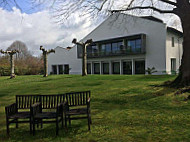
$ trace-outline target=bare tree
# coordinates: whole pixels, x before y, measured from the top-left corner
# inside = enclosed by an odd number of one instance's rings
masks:
[[[15,78],[14,67],[14,59],[13,55],[19,52],[18,50],[6,51],[0,50],[1,53],[4,54],[8,54],[10,56],[10,60],[11,72],[10,78],[13,79],[11,78]]]
[[[25,59],[32,56],[27,47],[25,43],[20,41],[16,41],[12,43],[7,49],[7,51],[16,50],[20,51],[18,52],[20,53],[16,53],[16,59]]]
[[[73,39],[72,43],[76,44],[77,46],[81,46],[83,51],[82,54],[83,52],[82,57],[82,76],[86,76],[87,74],[87,48],[91,43],[92,45],[93,40],[92,42],[92,39],[90,39],[85,42],[77,42],[77,39]]]
[[[40,46],[40,51],[41,49],[43,53],[44,65],[44,77],[47,77],[48,75],[48,66],[47,55],[53,52],[54,54],[55,52],[56,51],[52,49],[48,50],[46,50],[42,47],[44,46]]]

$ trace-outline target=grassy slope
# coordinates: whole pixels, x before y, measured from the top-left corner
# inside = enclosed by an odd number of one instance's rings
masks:
[[[171,80],[175,76],[100,76],[96,75],[84,77],[73,75],[62,75],[58,76],[49,76],[47,79],[40,76],[19,76],[15,79],[11,80],[6,77],[0,77],[0,141],[88,141],[92,142],[99,141],[170,141],[190,141],[190,103],[183,101],[186,94],[179,96],[174,96],[173,93],[175,90],[166,88],[154,87],[151,85],[159,84],[167,80]],[[8,139],[6,135],[5,119],[4,106],[9,104],[15,101],[15,94],[57,94],[72,91],[82,91],[84,90],[91,90],[92,94],[92,103],[91,107],[92,111],[92,121],[93,123],[91,132],[87,132],[87,120],[73,121],[68,133],[61,129],[59,137],[55,137],[55,124],[44,125],[43,130],[39,129],[37,135],[33,137],[29,133],[29,126],[21,124],[19,129],[15,129],[15,125],[11,125],[11,129],[10,131],[11,135]]]

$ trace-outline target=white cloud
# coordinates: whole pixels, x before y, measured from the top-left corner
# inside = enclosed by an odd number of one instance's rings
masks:
[[[79,12],[76,12],[70,17],[61,25],[56,23],[54,18],[51,18],[54,16],[47,11],[43,11],[31,14],[21,13],[21,11],[15,8],[11,11],[4,10],[0,8],[0,49],[5,49],[9,46],[16,40],[24,41],[28,47],[35,55],[39,55],[41,53],[39,50],[40,45],[42,45],[46,48],[54,48],[58,46],[66,47],[71,45],[71,42],[73,38],[81,39],[85,36],[96,27],[99,23],[103,21],[104,18],[95,20],[96,19],[91,19],[89,15],[86,17],[83,16],[81,17]],[[170,17],[169,15],[165,17],[158,14],[154,14],[155,16],[160,18],[170,25],[175,26],[180,29],[179,23],[180,25],[179,19],[175,16]]]
[[[76,38],[81,39],[92,30],[95,26],[95,25],[91,20],[90,22],[90,18],[82,18],[78,17],[77,13],[68,19],[67,23],[60,25],[54,22],[54,19],[52,19],[52,15],[47,11],[43,11],[31,14],[21,13],[21,11],[13,7],[13,11],[7,11],[0,8],[0,49],[6,49],[10,44],[16,40],[19,40],[25,42],[28,47],[35,55],[39,55],[40,53],[39,49],[40,45],[42,45],[46,48],[54,48],[58,46],[66,47],[70,45],[73,38]]]

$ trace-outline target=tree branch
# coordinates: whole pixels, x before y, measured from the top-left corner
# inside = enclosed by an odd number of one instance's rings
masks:
[[[162,2],[175,6],[177,6],[177,3],[167,0],[159,0]]]
[[[114,13],[128,11],[138,9],[143,9],[141,10],[146,9],[151,9],[162,14],[166,13],[170,13],[175,14],[173,10],[162,10],[155,7],[148,6],[144,7],[138,6],[137,7],[133,7],[125,9],[117,10],[110,10],[111,13]]]

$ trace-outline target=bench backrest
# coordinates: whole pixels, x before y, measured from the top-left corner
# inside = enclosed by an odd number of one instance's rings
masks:
[[[61,94],[63,95],[16,95],[16,104],[18,109],[30,109],[30,106],[35,103],[40,102],[42,103],[42,109],[52,109],[56,108],[58,104],[65,101],[65,94]]]
[[[82,92],[76,92],[66,93],[66,99],[68,103],[69,106],[80,106],[87,105],[87,102],[90,97],[91,94],[90,91],[86,91]]]
[[[42,109],[55,109],[59,103],[61,103],[65,101],[65,95],[64,94],[62,95],[42,95],[41,97]]]
[[[35,103],[40,102],[41,96],[39,95],[16,95],[16,104],[18,109],[29,109],[31,105]]]

